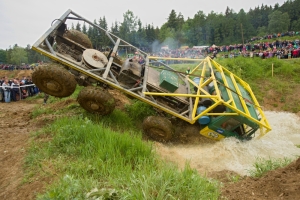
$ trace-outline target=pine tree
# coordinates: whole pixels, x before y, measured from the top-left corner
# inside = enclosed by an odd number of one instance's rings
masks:
[[[79,22],[77,22],[76,26],[76,30],[81,31],[81,26]]]
[[[87,34],[87,28],[85,22],[84,23],[82,28],[82,32],[85,34]]]

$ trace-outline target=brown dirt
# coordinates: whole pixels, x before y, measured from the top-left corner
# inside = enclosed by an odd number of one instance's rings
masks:
[[[285,111],[292,112],[300,116],[300,84],[292,83],[287,88],[283,87],[283,91],[280,92],[273,89],[272,88],[271,83],[265,82],[267,81],[262,80],[260,86],[260,90],[264,91],[264,97],[261,104],[263,110],[276,111]],[[267,88],[271,88],[272,89],[265,89]]]
[[[230,200],[237,199],[243,199],[270,200],[277,200],[283,199],[296,200],[300,199],[300,157],[298,160],[285,167],[281,169],[268,172],[268,173],[261,178],[257,178],[247,177],[243,179],[243,180],[233,184],[226,184],[222,191],[223,196]]]
[[[42,104],[42,99],[29,101],[21,101],[9,103],[0,103],[0,195],[0,199],[16,199],[21,200],[34,199],[37,193],[41,193],[45,190],[45,186],[53,181],[54,177],[35,177],[29,181],[24,182],[26,174],[24,164],[24,159],[30,143],[29,133],[37,130],[46,124],[56,119],[58,117],[53,115],[43,117],[39,117],[36,119],[31,119],[31,113],[35,106]],[[205,175],[219,180],[225,185],[222,189],[222,198],[227,199],[300,199],[300,158],[297,161],[282,169],[271,171],[261,178],[255,178],[245,177],[240,181],[235,183],[228,177],[237,176],[234,172],[227,171],[215,172]],[[198,136],[195,132],[196,127],[190,126],[187,129],[183,124],[179,130],[184,130],[188,134],[180,137],[181,143],[204,143],[213,141]],[[267,91],[270,98],[264,100],[264,107],[272,110],[276,110],[281,109],[280,95],[272,91]],[[117,91],[109,91],[116,99],[117,108],[123,109],[125,104],[129,104],[131,102]],[[17,71],[12,74],[10,74],[5,71],[0,71],[0,77],[5,76],[13,77],[31,76],[32,70],[26,70],[24,71]],[[46,105],[53,109],[60,109],[75,102],[72,100],[68,100],[52,105]],[[294,93],[300,95],[300,87],[299,86]],[[293,102],[299,99],[290,97],[289,102]],[[275,102],[280,106],[273,107]],[[163,155],[164,152],[158,152]]]
[[[35,121],[31,119],[31,112],[37,103],[42,103],[41,99],[40,101],[36,102],[21,101],[9,103],[0,103],[0,131],[1,129],[0,138],[0,199],[8,199],[12,200],[16,199],[20,200],[25,199],[33,199],[36,193],[43,191],[45,183],[47,183],[51,180],[41,179],[37,179],[23,184],[24,177],[24,156],[26,155],[26,151],[29,144],[29,133],[38,129],[38,125]]]
[[[29,77],[27,76],[31,77],[33,70],[16,70],[12,71],[4,70],[0,70],[0,76],[1,78],[5,76],[7,76],[9,79],[14,78],[19,78],[21,80],[24,76]]]

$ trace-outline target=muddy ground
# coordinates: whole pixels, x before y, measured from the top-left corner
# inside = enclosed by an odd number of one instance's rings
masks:
[[[42,105],[42,99],[37,100],[13,102],[9,103],[0,103],[0,199],[17,200],[23,200],[34,199],[37,193],[42,193],[47,184],[51,183],[51,178],[36,178],[30,181],[25,181],[25,170],[24,166],[26,151],[30,142],[30,133],[39,129],[46,125],[40,120],[31,118],[31,113],[35,107]],[[236,173],[228,171],[214,172],[207,174],[210,177],[220,180],[224,185],[222,192],[223,199],[269,199],[300,199],[300,159],[282,169],[271,171],[261,178],[257,178],[245,177],[236,183],[231,182],[228,178],[228,173],[233,175]],[[21,71],[13,76],[26,76],[30,75],[30,71]],[[124,97],[120,97],[117,101],[121,106],[124,102]],[[195,143],[209,142],[209,140],[201,138]],[[65,102],[66,105],[73,102]],[[115,97],[120,94],[114,93]],[[157,153],[163,154],[162,151]],[[158,146],[163,144],[157,144]]]

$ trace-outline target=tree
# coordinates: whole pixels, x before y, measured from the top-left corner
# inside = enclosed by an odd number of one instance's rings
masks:
[[[99,31],[99,38],[100,36],[99,42],[102,47],[103,48],[107,47],[110,43],[111,45],[111,40],[110,42],[109,38],[105,37],[105,33],[103,31]],[[105,17],[104,15],[102,19],[100,16],[99,22],[99,26],[104,29],[107,30],[108,30],[108,25]]]
[[[294,21],[299,21],[300,15],[300,11],[299,6],[300,8],[300,0],[288,0],[283,3],[283,5],[278,9],[283,13],[288,13],[290,18],[290,25],[292,26]],[[293,27],[289,27],[290,30],[294,30],[291,28]],[[295,29],[294,31],[296,31]]]
[[[111,29],[111,33],[112,33],[117,36],[119,35],[119,26],[117,21],[114,21],[116,22],[112,24]]]
[[[136,35],[136,40],[137,46],[142,47],[142,46],[146,46],[147,45],[146,36],[146,32],[144,28],[142,27],[142,23],[140,19],[139,19],[137,23],[138,25],[138,29]]]
[[[123,14],[123,21],[120,26],[119,28],[120,36],[121,37],[130,42],[131,42],[130,39],[133,39],[130,36],[131,33],[136,32],[138,19],[136,18],[138,17],[134,16],[133,12],[128,10],[127,12]]]
[[[258,27],[257,32],[257,36],[258,36],[262,37],[268,34],[268,30],[267,27],[263,26],[262,27]]]
[[[289,15],[286,13],[282,13],[281,11],[277,10],[275,11],[269,15],[269,25],[268,27],[270,32],[275,33],[281,32],[285,32],[288,31],[289,24],[290,18],[289,20]]]
[[[82,28],[82,32],[85,34],[87,34],[87,28],[85,23],[84,23]]]
[[[4,50],[0,49],[0,63],[7,63],[7,54],[6,56],[7,52]]]
[[[239,13],[237,15],[236,34],[237,32],[236,38],[239,38],[239,43],[244,43],[245,39],[249,38],[254,35],[255,35],[255,32],[253,27],[247,15],[243,9],[241,9]]]
[[[178,22],[177,15],[175,11],[175,10],[172,9],[172,10],[168,18],[167,25],[168,28],[172,29],[177,30],[178,26]]]
[[[289,30],[293,30],[296,31],[300,30],[300,20],[295,20],[291,22],[291,29]]]
[[[166,22],[162,27],[161,26],[160,32],[158,37],[160,41],[162,44],[163,45],[167,45],[170,47],[168,48],[174,49],[178,48],[178,42],[174,40],[175,36],[175,30],[168,27]]]
[[[76,27],[75,29],[79,31],[81,31],[81,26],[79,22],[77,22]]]
[[[12,50],[11,55],[11,63],[13,64],[20,65],[22,63],[28,63],[28,59],[26,50],[24,48],[15,46]]]

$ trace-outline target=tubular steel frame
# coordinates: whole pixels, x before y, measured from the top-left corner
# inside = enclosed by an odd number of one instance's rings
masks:
[[[217,115],[221,116],[228,115],[241,115],[258,124],[260,128],[260,136],[265,135],[271,128],[258,102],[249,85],[241,79],[208,57],[204,59],[173,58],[157,57],[153,57],[104,29],[77,14],[71,10],[68,10],[36,41],[32,47],[32,49],[78,72],[110,86],[164,111],[174,116],[193,124],[201,117],[207,115]],[[110,57],[109,61],[102,76],[96,74],[101,70],[90,70],[82,68],[79,64],[72,60],[59,54],[60,53],[54,51],[47,38],[56,31],[58,27],[68,19],[73,20],[81,20],[96,28],[104,33],[111,40],[114,45],[113,52],[116,53],[119,47],[129,47],[137,50],[144,59],[145,61],[145,70],[143,84],[136,88],[130,90],[121,86],[115,78],[111,70],[111,66],[114,58]],[[191,74],[186,76],[179,72],[173,71],[184,80],[186,87],[186,93],[175,93],[152,92],[148,92],[147,83],[149,72],[149,60],[174,60],[200,62],[191,72]],[[175,98],[182,97],[188,98],[188,107],[179,113],[167,108],[155,101],[154,96],[170,96]],[[252,99],[250,100],[255,106],[261,118],[260,121],[251,116],[246,103],[247,100],[243,98],[237,84],[238,83],[248,92]],[[217,81],[214,72],[219,71],[220,73],[230,99],[226,102],[222,99]],[[230,77],[234,85],[236,91],[238,95],[244,111],[239,110],[235,104],[231,90],[225,77],[225,74]],[[212,106],[208,107],[205,111],[197,115],[196,111],[201,98],[210,98],[213,102]],[[201,78],[198,85],[189,77],[201,69],[202,71],[201,77],[206,77],[205,76],[205,70],[210,69],[210,77],[205,79]],[[209,112],[219,105],[224,105],[233,111],[229,113],[211,113]],[[210,94],[202,88],[206,86],[212,82],[215,88],[216,94],[214,95]],[[191,85],[197,88],[196,94],[192,94],[189,86]],[[168,66],[163,66],[169,70],[174,70]],[[70,15],[76,16],[72,18]]]

